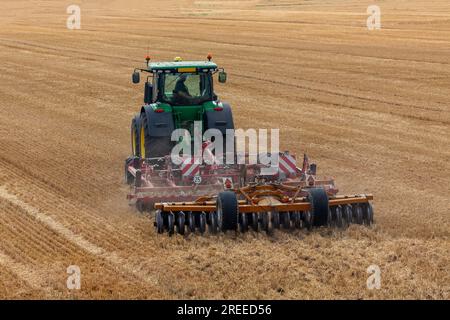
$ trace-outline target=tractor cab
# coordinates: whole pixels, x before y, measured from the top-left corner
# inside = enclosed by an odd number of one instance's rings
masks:
[[[139,71],[150,73],[145,83],[144,90],[144,104],[163,103],[172,106],[190,106],[201,105],[206,102],[211,101],[216,101],[218,97],[214,94],[213,81],[213,75],[219,71],[219,82],[223,83],[226,82],[226,74],[223,69],[219,69],[215,63],[210,61],[211,56],[208,56],[209,61],[183,61],[179,58],[175,58],[174,62],[151,62],[147,59],[148,69],[135,69],[133,76],[133,83],[140,83]]]

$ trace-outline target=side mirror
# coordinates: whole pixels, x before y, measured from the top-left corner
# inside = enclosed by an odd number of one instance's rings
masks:
[[[220,73],[219,71],[218,78],[219,83],[225,83],[227,79],[227,73],[225,71],[221,71]]]
[[[152,101],[153,88],[151,83],[147,82],[146,82],[144,86],[144,103],[146,104],[150,104]]]
[[[134,71],[132,75],[132,80],[133,84],[138,84],[140,81],[140,73],[136,71]]]

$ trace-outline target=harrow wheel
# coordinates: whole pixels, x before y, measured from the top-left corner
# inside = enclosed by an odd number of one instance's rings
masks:
[[[167,214],[167,228],[169,235],[173,235],[174,233],[174,222],[175,218],[173,213],[171,212]]]
[[[177,233],[181,235],[184,235],[185,233],[185,216],[184,212],[179,212],[177,218]]]
[[[215,212],[211,212],[210,215],[210,224],[208,226],[209,232],[212,234],[216,234],[218,230],[218,224],[217,213]]]
[[[306,191],[308,192],[307,198],[310,203],[312,208],[311,212],[313,217],[312,221],[313,225],[317,227],[322,226],[326,226],[328,223],[328,214],[329,210],[328,201],[328,196],[326,192],[323,188],[312,188]]]
[[[242,213],[241,215],[240,213],[240,231],[243,233],[248,231],[248,217],[246,213]]]
[[[372,223],[373,225],[373,209],[371,204],[369,203],[367,203],[362,205],[363,217],[363,223],[368,226],[370,226]]]
[[[231,191],[224,191],[219,193],[217,200],[217,218],[219,230],[223,231],[232,230],[236,230],[238,223],[238,203],[237,198],[235,193]]]
[[[162,212],[161,210],[157,210],[155,215],[155,219],[157,231],[160,234],[164,232],[164,222]]]

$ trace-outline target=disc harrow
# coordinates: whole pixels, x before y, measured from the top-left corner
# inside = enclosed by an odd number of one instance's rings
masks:
[[[345,229],[351,224],[357,224],[369,226],[373,223],[373,210],[370,202],[373,198],[372,194],[339,195],[333,179],[329,178],[318,178],[316,174],[317,166],[309,163],[308,157],[304,155],[302,168],[297,167],[295,156],[285,152],[279,154],[281,164],[275,173],[266,166],[258,164],[248,165],[199,165],[195,175],[183,175],[183,166],[174,166],[168,157],[149,159],[130,158],[126,161],[125,168],[126,179],[130,186],[128,197],[130,204],[134,203],[140,212],[156,209],[154,223],[158,233],[179,234],[198,233],[202,234],[206,232],[213,234],[229,231],[236,231],[244,233],[250,231],[272,234],[274,230],[310,229],[321,227]]]
[[[237,231],[244,233],[251,230],[257,232],[263,231],[271,235],[275,229],[287,230],[304,229],[310,230],[314,228],[325,227],[345,229],[351,224],[363,224],[369,226],[373,224],[373,209],[369,201],[373,199],[373,195],[367,194],[345,196],[329,195],[324,188],[305,188],[300,191],[300,196],[294,197],[289,196],[289,191],[293,191],[292,186],[286,186],[282,184],[259,184],[251,187],[251,193],[248,187],[220,192],[217,196],[206,200],[203,198],[198,201],[173,203],[155,203],[156,215],[155,223],[158,233],[168,232],[170,236],[176,231],[180,234],[185,234],[186,230],[191,233],[196,232],[202,234],[207,231],[212,234],[229,231]],[[177,228],[172,227],[174,222]]]

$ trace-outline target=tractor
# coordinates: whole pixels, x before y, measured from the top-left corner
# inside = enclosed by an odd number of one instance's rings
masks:
[[[227,73],[211,61],[212,57],[209,53],[206,61],[183,61],[179,58],[169,62],[150,62],[150,58],[146,57],[146,68],[135,68],[132,77],[132,83],[139,84],[141,73],[148,73],[144,86],[144,104],[131,123],[131,135],[132,155],[125,162],[125,180],[131,186],[127,198],[141,212],[154,211],[154,224],[158,233],[179,234],[197,232],[204,233],[208,227],[211,233],[230,230],[245,232],[249,230],[271,232],[275,229],[296,229],[318,227],[329,227],[346,228],[352,223],[369,225],[373,224],[372,194],[339,195],[333,179],[316,176],[317,165],[309,163],[308,156],[304,154],[302,166],[298,166],[296,156],[287,151],[275,153],[279,159],[278,166],[268,168],[262,160],[255,164],[228,161],[230,154],[234,160],[243,155],[236,152],[233,117],[230,105],[220,101],[214,91],[213,78],[217,72],[219,83],[226,83]],[[201,123],[202,140],[206,130],[215,129],[216,137],[224,136],[222,148],[216,153],[217,138],[201,141],[201,154],[221,161],[195,162],[195,152],[184,156],[183,161],[177,164],[172,157],[175,144],[179,143],[191,145],[198,132],[197,123]],[[190,134],[174,139],[173,134],[176,129],[182,129]],[[259,159],[268,155],[263,153],[257,155]],[[244,158],[252,156],[246,152]],[[222,160],[225,154],[227,162]]]
[[[132,82],[137,85],[140,81],[140,73],[148,73],[144,86],[144,103],[139,113],[134,116],[131,123],[131,136],[132,156],[144,159],[159,158],[169,155],[176,141],[171,141],[171,134],[176,129],[185,129],[189,131],[191,137],[194,137],[194,122],[202,122],[202,131],[214,128],[219,130],[225,136],[227,129],[235,129],[230,104],[220,101],[215,93],[213,79],[217,72],[219,83],[226,83],[227,75],[223,68],[218,68],[217,64],[211,61],[212,57],[209,53],[206,61],[184,61],[178,57],[169,62],[151,62],[149,57],[146,58],[146,68],[136,68],[132,75]]]

